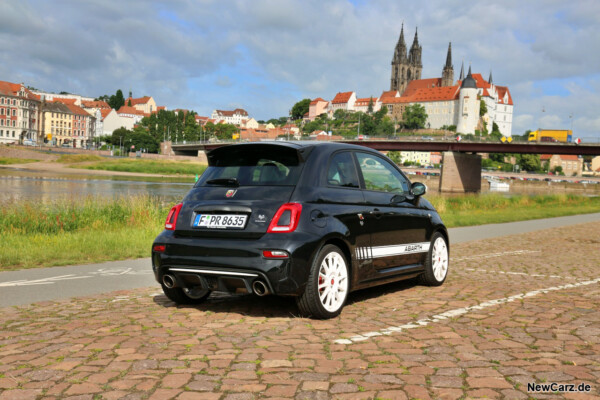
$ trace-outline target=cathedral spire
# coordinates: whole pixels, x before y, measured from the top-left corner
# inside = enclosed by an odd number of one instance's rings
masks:
[[[415,35],[413,43],[412,47],[417,46],[419,45],[418,42],[418,27],[416,27],[415,30]]]
[[[446,61],[445,67],[448,68],[452,68],[452,56],[451,41],[449,44]]]
[[[403,22],[402,24],[400,36],[398,42],[398,44],[402,43],[405,47],[405,42],[403,28]]]
[[[490,71],[490,75],[489,76],[488,83],[493,84],[492,73],[491,69]]]
[[[464,78],[464,60],[461,65],[461,69],[459,79],[460,81],[464,80],[465,76]]]
[[[451,41],[449,44],[447,56],[445,65],[442,72],[441,85],[442,86],[446,87],[447,86],[452,86],[454,80],[452,60],[451,49]]]

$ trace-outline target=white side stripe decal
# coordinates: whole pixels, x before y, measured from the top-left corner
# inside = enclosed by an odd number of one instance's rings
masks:
[[[430,242],[424,242],[420,243],[414,243],[402,245],[381,246],[371,247],[356,247],[356,255],[358,259],[369,259],[387,257],[407,254],[424,253],[429,251],[430,246]]]

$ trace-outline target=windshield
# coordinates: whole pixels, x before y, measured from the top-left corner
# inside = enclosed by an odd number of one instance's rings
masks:
[[[220,149],[211,161],[210,165],[195,186],[209,187],[214,186],[294,186],[298,181],[302,166],[295,150],[283,147],[266,146],[262,148],[257,146],[242,146],[235,148],[230,148],[229,152],[227,148]]]

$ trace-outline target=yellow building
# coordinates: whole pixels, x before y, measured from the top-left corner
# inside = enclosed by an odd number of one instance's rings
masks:
[[[131,106],[138,110],[146,114],[150,114],[153,112],[157,111],[156,101],[150,96],[146,96],[141,98],[132,98],[130,97],[126,99],[124,105],[129,106],[131,102]]]
[[[59,102],[42,103],[42,117],[41,121],[43,138],[49,142],[57,145],[61,145],[64,143],[69,143],[72,130],[72,113],[68,106]]]

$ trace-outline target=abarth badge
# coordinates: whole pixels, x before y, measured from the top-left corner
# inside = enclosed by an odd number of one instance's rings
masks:
[[[233,189],[227,191],[225,196],[228,198],[230,198],[234,196],[236,194],[237,190]]]

